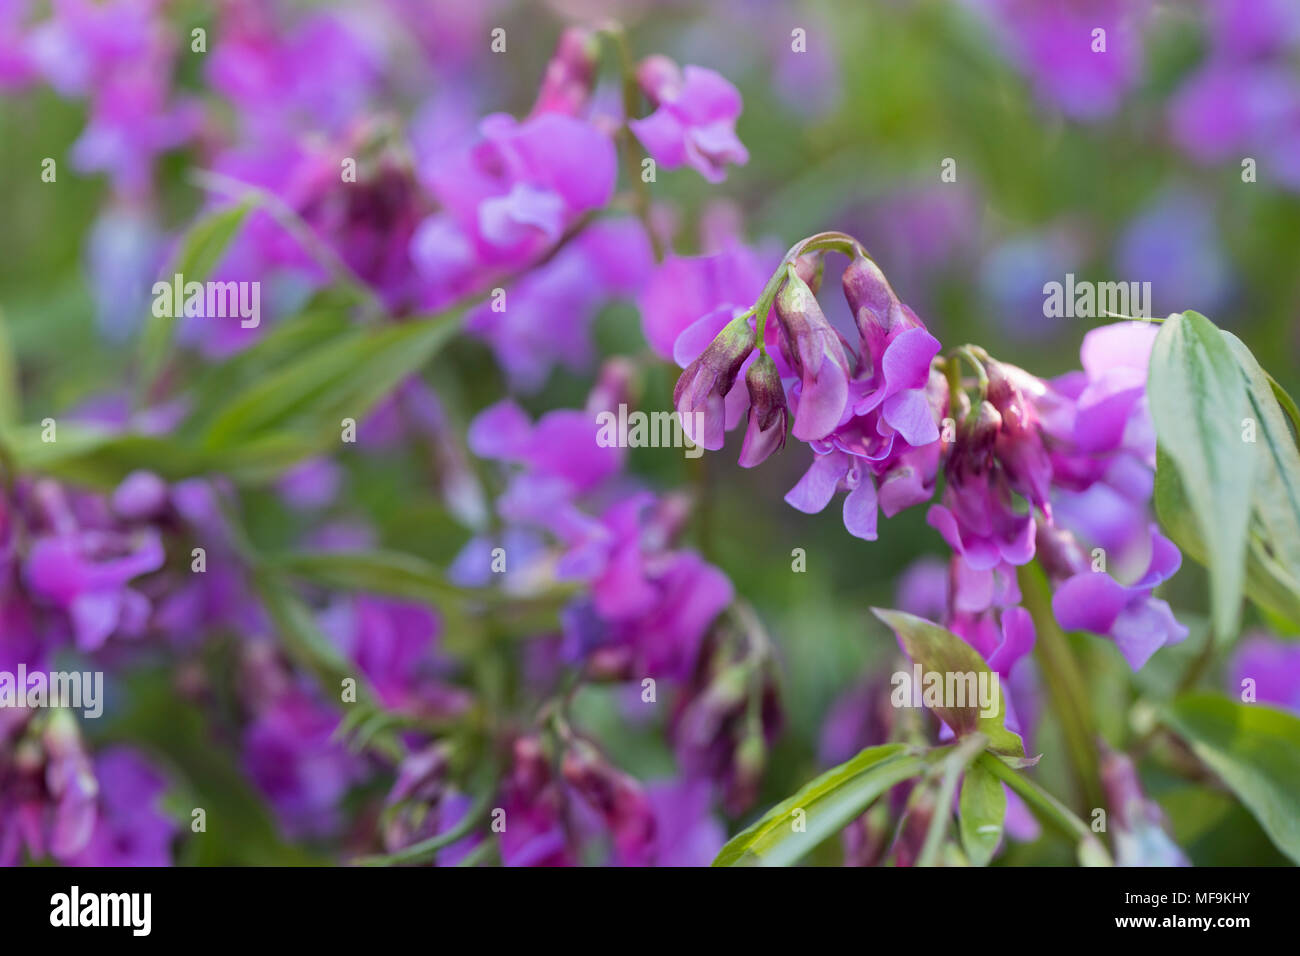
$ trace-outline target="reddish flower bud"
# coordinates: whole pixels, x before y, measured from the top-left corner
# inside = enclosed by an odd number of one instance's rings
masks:
[[[755,346],[756,336],[748,315],[742,315],[726,325],[700,356],[683,371],[674,389],[674,406],[680,417],[684,433],[695,443],[709,450],[722,449],[725,435],[725,397],[732,388],[744,362]]]
[[[784,390],[774,361],[765,353],[757,357],[746,373],[746,383],[750,399],[747,428],[739,460],[740,466],[748,468],[758,465],[774,452],[783,448],[786,436],[787,410]]]
[[[847,354],[839,335],[826,319],[810,287],[797,274],[790,274],[776,297],[777,316],[784,334],[791,365],[802,377],[792,432],[796,438],[807,441],[823,438],[838,426],[848,400],[848,384],[851,368]]]

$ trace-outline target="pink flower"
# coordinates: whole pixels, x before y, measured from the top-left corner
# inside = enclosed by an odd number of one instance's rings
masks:
[[[674,169],[688,163],[710,182],[720,182],[725,179],[727,162],[743,166],[748,160],[748,152],[735,134],[735,122],[742,109],[742,99],[735,87],[714,70],[688,65],[682,70],[665,57],[657,56],[644,60],[638,71],[638,78],[647,95],[659,108],[645,119],[629,119],[628,125],[654,160],[666,169]]]

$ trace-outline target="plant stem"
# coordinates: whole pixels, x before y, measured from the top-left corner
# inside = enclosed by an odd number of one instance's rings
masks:
[[[934,865],[950,824],[954,797],[958,779],[969,765],[983,752],[989,740],[982,734],[975,733],[966,738],[951,751],[944,761],[944,775],[937,795],[935,810],[930,822],[916,866],[926,867]]]
[[[473,804],[456,824],[445,832],[390,854],[364,857],[353,860],[354,864],[362,866],[385,866],[425,862],[434,858],[439,850],[458,841],[471,833],[491,801],[494,791],[494,787],[487,787],[482,791]]]
[[[1042,669],[1054,709],[1060,721],[1073,774],[1088,807],[1102,807],[1105,803],[1100,781],[1099,760],[1095,743],[1097,737],[1091,714],[1085,682],[1064,635],[1053,615],[1046,577],[1035,563],[1020,567],[1018,577],[1024,605],[1031,615],[1036,631],[1035,654]]]

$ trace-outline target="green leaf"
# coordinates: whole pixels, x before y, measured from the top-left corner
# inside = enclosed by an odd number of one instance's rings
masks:
[[[731,839],[721,850],[712,866],[754,865],[781,866],[792,864],[857,817],[876,799],[895,785],[922,773],[929,765],[925,758],[899,744],[888,744],[865,749],[847,762],[824,773],[772,809],[755,823]]]
[[[1082,866],[1111,866],[1113,863],[1105,847],[1087,825],[1060,801],[1033,781],[1027,773],[1014,770],[1006,760],[988,752],[977,757],[976,764],[1009,787],[1021,797],[1038,818],[1052,825],[1074,842],[1078,860]]]
[[[185,282],[205,282],[218,264],[254,206],[251,200],[246,199],[238,203],[222,208],[199,220],[190,228],[181,242],[175,257],[159,280],[170,283],[176,274],[182,275]],[[170,348],[179,316],[158,316],[151,311],[145,326],[142,339],[139,382],[145,389],[151,384],[162,365]],[[174,312],[180,312],[180,303],[175,303]]]
[[[1252,601],[1270,614],[1281,629],[1300,631],[1300,589],[1281,565],[1269,556],[1258,537],[1252,536],[1246,555],[1245,592]],[[1162,446],[1158,446],[1154,496],[1156,513],[1166,533],[1185,554],[1202,565],[1208,566],[1207,549],[1190,507],[1179,475]]]
[[[4,440],[20,470],[42,474],[101,489],[112,489],[129,473],[138,469],[151,470],[170,482],[205,473],[210,460],[194,448],[169,438],[134,434],[117,434],[94,428],[80,427],[69,423],[57,425],[54,442],[43,442],[41,426],[25,426],[5,431]]]
[[[267,557],[266,562],[268,566],[307,578],[326,587],[348,589],[391,596],[426,603],[496,597],[498,592],[478,592],[451,584],[437,567],[417,556],[395,551],[292,553]]]
[[[425,364],[457,329],[454,317],[442,318],[363,328],[342,336],[311,351],[293,363],[243,390],[215,416],[201,443],[213,450],[235,447],[257,435],[286,429],[305,432],[323,444],[329,441],[337,442],[343,417],[359,421],[402,380]]]
[[[1000,681],[976,650],[951,631],[916,616],[899,611],[871,608],[874,614],[897,633],[909,657],[921,667],[923,674],[934,672],[942,676],[946,688],[949,675],[974,675],[976,682],[976,699],[961,706],[945,701],[945,706],[930,708],[959,736],[979,732],[988,737],[990,751],[1018,758],[1026,757],[1021,738],[1006,728],[1004,722],[1006,709]],[[993,716],[984,716],[977,697],[981,674],[990,688],[997,687],[997,713]]]
[[[978,867],[989,863],[1001,839],[1007,803],[1002,784],[982,764],[976,763],[966,767],[959,798],[959,826],[962,843],[971,862]]]
[[[354,664],[349,661],[321,630],[311,610],[280,580],[263,568],[254,568],[251,573],[255,587],[288,654],[303,668],[316,676],[328,699],[337,699],[341,692],[343,679],[350,678],[357,680],[357,703],[372,704],[376,699],[373,690]]]
[[[342,308],[309,306],[305,311],[277,322],[265,331],[254,344],[218,364],[205,366],[198,371],[193,389],[194,407],[183,425],[187,433],[202,434],[215,416],[230,402],[232,396],[284,368],[321,343],[340,337],[355,329],[354,321]]]
[[[1194,693],[1179,698],[1166,710],[1166,719],[1171,728],[1190,745],[1196,756],[1220,777],[1258,821],[1275,845],[1295,862],[1300,863],[1300,717],[1265,705],[1239,703],[1215,693]]]
[[[152,759],[161,762],[182,800],[175,813],[183,827],[178,862],[210,866],[279,866],[327,865],[332,861],[323,854],[285,841],[268,811],[264,795],[259,795],[231,752],[213,732],[211,716],[178,692],[171,673],[152,669],[124,674],[119,710],[107,717],[106,736],[112,740],[147,749]],[[208,826],[204,831],[190,832],[191,808],[205,808]]]
[[[1290,582],[1300,582],[1300,456],[1283,412],[1275,396],[1271,381],[1244,343],[1230,333],[1222,332],[1244,374],[1251,408],[1256,425],[1256,443],[1262,453],[1258,455],[1252,501],[1255,518],[1255,535],[1261,543],[1265,557],[1278,565]]]
[[[1224,338],[1209,320],[1194,311],[1166,318],[1155,340],[1150,361],[1148,398],[1160,445],[1177,468],[1189,508],[1206,548],[1209,563],[1212,619],[1216,632],[1226,635],[1235,632],[1244,585],[1251,503],[1250,497],[1257,455],[1242,439],[1241,428],[1249,408],[1243,376]]]

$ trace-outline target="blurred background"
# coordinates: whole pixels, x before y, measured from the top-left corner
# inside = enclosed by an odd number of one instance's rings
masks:
[[[1045,378],[1077,367],[1080,341],[1097,320],[1044,317],[1043,284],[1076,280],[1150,282],[1154,315],[1194,308],[1241,336],[1288,390],[1300,385],[1300,5],[1292,0],[874,0],[859,2],[611,0],[269,3],[255,16],[244,3],[108,3],[112,17],[87,13],[99,5],[0,1],[0,179],[6,228],[0,231],[0,303],[28,422],[109,407],[130,383],[134,345],[149,311],[150,287],[181,231],[208,201],[191,174],[237,158],[273,135],[257,126],[257,104],[280,90],[295,103],[295,136],[335,137],[355,115],[389,116],[416,162],[460,138],[490,111],[526,115],[563,27],[613,17],[622,22],[636,57],[655,52],[720,71],[745,97],[737,131],[751,158],[714,186],[689,169],[661,172],[650,190],[655,217],[679,254],[708,250],[717,235],[735,235],[772,260],[801,236],[833,228],[859,236],[899,292],[947,347],[970,341]],[[826,724],[833,704],[894,664],[898,649],[868,608],[895,605],[902,572],[945,549],[919,508],[884,523],[876,544],[848,537],[836,508],[808,517],[780,501],[809,463],[797,442],[759,470],[737,469],[738,434],[725,451],[695,460],[634,449],[630,468],[657,489],[689,488],[697,500],[687,536],[754,605],[776,644],[785,719],[757,805],[780,801],[827,765]],[[224,838],[188,841],[183,861],[237,863],[326,859],[329,852],[277,829],[207,723],[174,703],[170,677],[145,669],[114,687],[127,706],[85,732],[93,738],[143,740],[235,819]],[[268,548],[361,516],[382,544],[450,565],[470,536],[409,460],[398,454],[342,464],[343,494],[317,510],[294,509],[274,486],[244,496],[251,533]],[[1166,594],[1194,635],[1133,677],[1109,642],[1077,642],[1103,733],[1124,742],[1137,694],[1159,700],[1199,647],[1205,601],[1202,570],[1187,563]],[[1145,783],[1169,815],[1174,836],[1198,865],[1281,862],[1254,820],[1222,792],[1149,773]],[[583,404],[595,370],[553,369],[535,390],[513,389],[483,342],[459,338],[426,373],[458,423],[510,391],[532,412]],[[593,686],[579,692],[574,711],[623,768],[639,778],[672,772],[672,753],[657,732],[624,719],[621,692]],[[78,72],[89,58],[80,42],[111,58],[113,33],[138,14],[168,34],[129,116]],[[593,329],[602,357],[644,349],[634,301],[602,306]],[[280,46],[256,75],[222,46],[263,16],[277,24]],[[1058,794],[1070,786],[1050,716],[1036,739],[1044,785]],[[263,294],[266,327],[309,294],[288,273]],[[1048,840],[1013,844],[1001,862],[1068,863],[1068,847]],[[648,376],[643,407],[669,408],[676,371],[664,364]],[[1071,41],[1104,28],[1106,55]],[[505,55],[491,53],[486,38],[498,26],[510,37]],[[822,295],[834,322],[850,320],[838,295]],[[617,76],[603,74],[595,96],[617,99]],[[207,29],[207,52],[191,51],[191,29]],[[58,160],[57,182],[41,181],[43,158]],[[791,573],[791,552],[805,549],[807,573]],[[186,346],[211,357],[223,348],[191,339]],[[791,50],[794,30],[805,32],[806,52]]]

